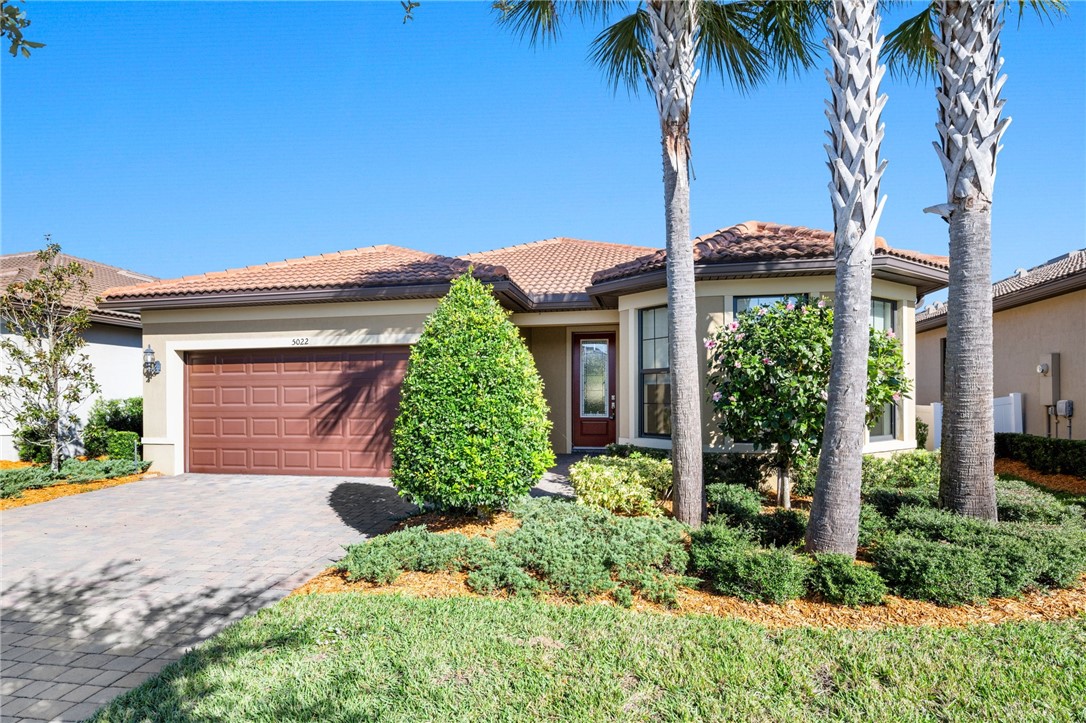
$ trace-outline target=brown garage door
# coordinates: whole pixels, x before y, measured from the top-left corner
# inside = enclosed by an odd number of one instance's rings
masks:
[[[399,389],[407,366],[408,346],[311,350],[294,349],[188,353],[186,361],[186,402],[188,471],[265,474],[387,476],[391,466],[391,431],[399,401]]]

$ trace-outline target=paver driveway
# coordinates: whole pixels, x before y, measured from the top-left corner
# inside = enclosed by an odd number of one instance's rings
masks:
[[[212,635],[231,622],[277,600],[342,555],[342,545],[379,532],[411,509],[385,480],[329,477],[272,477],[185,474],[116,487],[2,512],[2,593],[0,597],[0,713],[4,720],[81,720],[116,695],[141,683],[196,643]]]

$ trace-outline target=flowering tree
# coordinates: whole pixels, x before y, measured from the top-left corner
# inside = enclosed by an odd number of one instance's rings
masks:
[[[768,461],[778,470],[778,504],[789,507],[788,476],[794,461],[801,456],[817,454],[822,441],[832,357],[833,311],[823,302],[789,301],[745,311],[704,343],[710,352],[709,386],[722,431],[733,440],[752,443],[769,452]],[[893,334],[870,330],[867,402],[867,424],[875,422],[888,402],[897,400],[909,391],[900,343]]]

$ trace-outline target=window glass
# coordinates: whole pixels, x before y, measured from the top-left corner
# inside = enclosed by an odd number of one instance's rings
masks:
[[[670,386],[667,306],[639,310],[640,342],[639,392],[640,404],[640,433],[644,436],[670,436]]]
[[[582,340],[580,351],[581,417],[608,417],[607,403],[608,393],[608,343],[604,340]]]
[[[738,296],[734,297],[733,306],[733,312],[737,315],[750,309],[766,306],[770,306],[778,302],[784,302],[789,301],[798,302],[807,298],[806,294],[795,295],[793,294],[787,294],[783,295],[747,296]]]
[[[872,299],[871,312],[871,327],[880,332],[896,332],[896,316],[897,302],[881,299]],[[874,441],[896,439],[896,428],[897,404],[890,402],[885,407],[883,413],[870,429],[870,439]]]

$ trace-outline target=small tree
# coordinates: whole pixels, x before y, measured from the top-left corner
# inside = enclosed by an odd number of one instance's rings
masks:
[[[427,320],[418,343],[412,349],[409,366],[402,387],[401,408],[394,427],[392,480],[400,494],[418,503],[447,508],[497,508],[527,493],[555,460],[548,440],[551,427],[541,381],[530,353],[518,331],[490,291],[469,273],[455,280],[446,296]]]
[[[720,417],[720,429],[733,440],[752,443],[769,452],[768,459],[778,472],[778,505],[790,507],[788,478],[793,464],[799,457],[818,454],[822,439],[832,358],[833,311],[821,302],[790,301],[744,311],[714,337],[705,340],[711,356],[710,382],[711,398]],[[900,343],[892,334],[870,330],[867,402],[867,424],[874,423],[887,404],[909,391]]]
[[[0,342],[0,411],[15,424],[20,444],[49,448],[51,468],[58,472],[63,448],[75,438],[75,412],[80,404],[99,389],[88,357],[79,351],[87,344],[81,333],[90,326],[89,313],[85,306],[91,272],[77,262],[61,262],[59,245],[50,243],[36,255],[40,267],[31,279],[9,283],[0,298],[0,317],[5,333]]]

